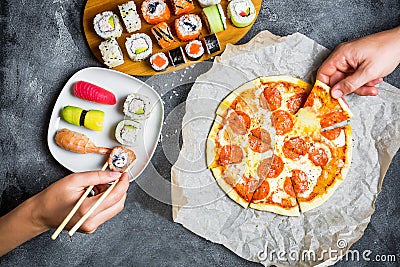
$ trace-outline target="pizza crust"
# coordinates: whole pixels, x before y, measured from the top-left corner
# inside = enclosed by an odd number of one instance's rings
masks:
[[[220,167],[216,167],[216,168],[211,169],[214,177],[216,181],[223,191],[234,201],[243,207],[246,208],[249,206],[249,202],[248,202],[244,199],[235,191],[233,187],[226,182],[222,177],[222,172]]]
[[[208,168],[212,168],[217,166],[216,160],[217,160],[216,146],[215,141],[217,137],[219,129],[221,128],[223,119],[220,116],[216,115],[215,119],[208,136],[206,143],[206,163]]]
[[[299,216],[300,214],[299,206],[296,206],[292,208],[283,208],[272,204],[258,203],[250,203],[249,207],[258,210],[272,212],[280,215],[289,216]]]

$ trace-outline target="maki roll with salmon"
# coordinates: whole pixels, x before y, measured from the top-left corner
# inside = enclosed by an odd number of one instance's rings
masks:
[[[185,14],[187,15],[182,15],[180,18],[175,20],[175,28],[177,35],[179,39],[180,40],[184,42],[186,41],[190,41],[195,39],[199,36],[201,32],[202,26],[201,20],[199,16],[194,14]]]
[[[104,118],[104,112],[100,110],[83,110],[82,108],[73,106],[67,106],[62,109],[61,113],[61,117],[67,122],[74,125],[79,126],[83,126],[86,128],[97,131],[102,131],[102,129]]]
[[[194,10],[194,5],[193,0],[172,0],[173,10],[175,15],[180,15],[189,13]]]
[[[152,33],[156,39],[159,45],[162,49],[166,48],[176,43],[175,39],[172,34],[170,29],[166,22],[162,22],[152,27],[151,30]]]
[[[221,46],[220,45],[219,40],[216,34],[212,34],[208,36],[205,36],[202,40],[206,49],[206,51],[208,54],[212,54],[217,52],[221,50]]]
[[[126,116],[131,118],[132,119],[137,120],[135,119],[142,120],[147,118],[150,116],[151,108],[151,103],[150,99],[146,96],[145,95],[137,94],[133,93],[135,94],[130,94],[127,98],[124,103],[124,107],[123,111]]]
[[[109,168],[111,171],[124,172],[128,170],[132,165],[136,158],[136,157],[135,153],[131,150],[121,146],[118,146],[113,148],[108,159],[108,164]]]
[[[141,128],[139,123],[135,121],[131,120],[123,120],[118,123],[116,127],[115,133],[115,137],[120,144],[125,145],[132,146],[136,140],[137,135],[139,131]]]
[[[201,7],[205,7],[218,4],[222,1],[220,0],[198,0],[199,3]]]
[[[154,25],[168,20],[170,17],[170,11],[168,7],[164,1],[162,0],[146,0],[142,2],[142,4],[141,8],[143,16],[147,23]]]
[[[192,60],[196,60],[200,59],[203,55],[204,53],[204,49],[201,41],[197,40],[194,40],[190,42],[185,46],[185,51],[188,58]]]
[[[234,26],[239,27],[246,27],[250,25],[254,20],[256,17],[256,10],[251,0],[233,0],[228,4],[227,14],[231,21]]]
[[[141,21],[137,12],[135,3],[132,0],[121,5],[118,5],[119,11],[126,28],[129,33],[131,33],[137,31],[141,29]]]
[[[226,23],[226,19],[222,6],[218,4],[216,5],[209,6],[203,9],[203,15],[204,21],[205,21],[210,33],[217,33],[226,30],[227,26]]]
[[[108,66],[109,68],[113,68],[123,64],[124,62],[123,55],[120,47],[118,43],[115,38],[112,38],[101,42],[99,46],[99,49],[101,53],[104,64]]]
[[[125,45],[129,56],[131,60],[136,61],[140,61],[145,59],[149,57],[152,53],[152,43],[151,39],[147,34],[143,33],[136,33],[138,34],[133,34],[129,37],[126,40]]]
[[[162,52],[158,52],[160,53],[153,54],[150,58],[150,62],[151,66],[154,70],[158,72],[163,71],[168,68],[169,62],[167,56]]]
[[[182,47],[177,47],[177,48],[170,50],[168,53],[170,60],[171,63],[174,67],[182,64],[186,63],[186,60]]]
[[[111,11],[106,11],[96,15],[93,22],[94,24],[94,28],[97,35],[104,39],[117,38],[121,36],[122,32],[122,28],[119,21],[118,17]]]

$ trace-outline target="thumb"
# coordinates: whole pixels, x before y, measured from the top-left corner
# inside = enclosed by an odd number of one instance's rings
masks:
[[[352,74],[348,76],[334,85],[331,90],[332,97],[337,99],[342,97],[355,91],[362,86],[375,78],[376,77],[371,77],[370,73],[367,68],[362,68],[360,67]]]
[[[87,187],[87,186],[103,184],[107,184],[114,181],[119,178],[120,178],[121,174],[121,173],[117,172],[99,171],[90,171],[88,172],[76,173],[72,175],[71,179],[71,183],[77,186]]]

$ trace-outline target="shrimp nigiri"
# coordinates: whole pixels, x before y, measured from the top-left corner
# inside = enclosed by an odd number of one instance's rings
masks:
[[[88,153],[107,154],[111,152],[110,148],[101,147],[97,147],[86,135],[63,128],[65,129],[58,130],[55,137],[55,141],[60,147],[73,152],[84,154]]]

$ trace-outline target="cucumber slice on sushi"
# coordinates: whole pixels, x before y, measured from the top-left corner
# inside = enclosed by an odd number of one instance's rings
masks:
[[[137,135],[140,129],[141,129],[140,124],[139,122],[131,120],[122,120],[117,124],[115,132],[115,137],[120,144],[129,146],[133,145],[136,140]]]
[[[132,119],[136,119],[141,120],[148,118],[150,114],[151,110],[151,102],[149,98],[147,96],[139,94],[130,94],[127,98],[124,103],[124,114]]]

